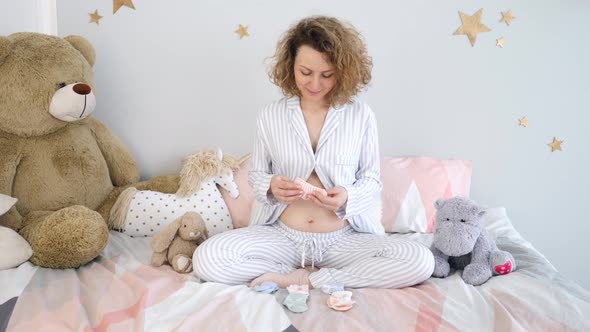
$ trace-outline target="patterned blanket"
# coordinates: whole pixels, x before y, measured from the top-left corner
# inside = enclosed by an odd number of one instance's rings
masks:
[[[489,210],[486,227],[501,249],[510,251],[516,259],[517,271],[507,275],[494,277],[483,285],[475,287],[465,284],[457,271],[445,279],[431,278],[420,285],[399,290],[381,289],[352,289],[355,306],[347,312],[337,312],[327,306],[328,295],[313,289],[308,299],[309,310],[301,314],[291,313],[281,303],[287,295],[286,289],[272,295],[257,293],[245,286],[230,286],[214,283],[201,283],[192,275],[177,274],[167,266],[156,268],[149,265],[151,250],[146,238],[131,238],[121,233],[111,232],[108,245],[98,259],[78,269],[58,270],[35,267],[28,262],[15,269],[0,271],[0,330],[19,331],[237,331],[472,331],[590,331],[590,292],[564,277],[514,229],[502,207]],[[430,245],[432,234],[414,234],[390,234]]]

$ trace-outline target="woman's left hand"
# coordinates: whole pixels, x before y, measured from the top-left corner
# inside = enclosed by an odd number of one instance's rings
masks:
[[[347,202],[348,197],[348,193],[346,189],[340,186],[336,186],[327,190],[327,196],[324,196],[315,192],[309,195],[311,201],[323,208],[333,211],[337,210]]]

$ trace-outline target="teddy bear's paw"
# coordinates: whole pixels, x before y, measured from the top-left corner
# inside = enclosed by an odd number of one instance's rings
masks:
[[[182,273],[187,273],[192,271],[192,262],[191,258],[190,258],[185,255],[178,255],[174,257],[173,262],[173,266],[175,271]]]
[[[167,257],[165,253],[161,252],[154,252],[152,255],[151,261],[152,265],[157,267],[161,266],[166,263],[167,263]]]
[[[435,256],[435,267],[432,276],[437,277],[441,277],[443,278],[448,276],[450,271],[450,266],[447,260],[441,257],[437,256]]]
[[[493,268],[494,275],[500,275],[507,274],[515,270],[516,266],[514,259],[511,254],[505,251],[494,251],[490,256],[490,264]]]
[[[475,264],[470,264],[466,266],[463,272],[462,276],[464,281],[468,284],[474,285],[475,286],[480,285],[487,281],[492,275],[492,271],[488,265],[479,263],[473,263]]]
[[[57,211],[37,219],[26,226],[19,232],[29,242],[33,250],[33,255],[30,260],[34,264],[39,266],[59,269],[70,268],[76,268],[92,260],[98,256],[106,245],[108,238],[108,229],[105,221],[98,213],[83,206],[72,206]]]

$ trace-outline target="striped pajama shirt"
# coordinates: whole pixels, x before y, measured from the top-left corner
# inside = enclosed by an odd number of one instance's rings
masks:
[[[377,129],[374,114],[367,104],[357,100],[336,108],[330,108],[321,131],[315,152],[313,151],[306,125],[300,106],[298,97],[282,99],[266,107],[259,115],[257,121],[257,138],[252,153],[249,180],[257,199],[263,206],[253,215],[252,224],[272,224],[288,206],[277,201],[267,194],[272,176],[276,174],[286,176],[294,180],[298,177],[307,180],[314,170],[326,189],[336,186],[343,186],[348,191],[348,202],[335,213],[342,219],[347,219],[353,228],[358,231],[379,234],[385,234],[381,223],[372,221],[366,213],[375,196],[381,189],[379,151]]]
[[[429,249],[418,243],[393,239],[385,235],[381,222],[370,219],[369,208],[381,189],[378,139],[376,122],[372,110],[364,103],[356,99],[345,105],[330,108],[322,128],[316,150],[313,151],[298,97],[282,98],[266,107],[257,117],[257,139],[252,153],[249,180],[257,199],[262,205],[253,215],[250,227],[225,232],[212,237],[199,246],[193,256],[194,271],[201,280],[235,284],[247,283],[266,272],[288,273],[305,265],[314,265],[321,270],[310,274],[310,281],[315,288],[330,283],[341,283],[350,288],[370,287],[385,288],[398,288],[417,284],[430,277],[434,268],[434,259]],[[336,213],[340,218],[349,222],[349,226],[335,232],[323,233],[311,233],[294,230],[280,222],[279,217],[288,206],[279,202],[268,192],[272,175],[284,175],[292,179],[308,179],[314,170],[324,187],[342,186],[347,190],[348,200]]]

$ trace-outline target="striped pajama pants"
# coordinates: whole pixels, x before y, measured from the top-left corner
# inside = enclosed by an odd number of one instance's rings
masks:
[[[298,231],[290,228],[279,220],[271,225],[259,225],[227,231],[210,238],[198,247],[193,256],[193,267],[196,274],[201,280],[235,285],[248,283],[257,277],[268,272],[287,274],[304,266],[314,266],[320,269],[310,274],[309,279],[315,289],[327,284],[341,283],[348,288],[402,288],[420,283],[431,276],[434,268],[434,257],[428,248],[419,243],[397,239],[391,237],[357,232],[349,226],[335,232],[323,233],[313,233]]]

